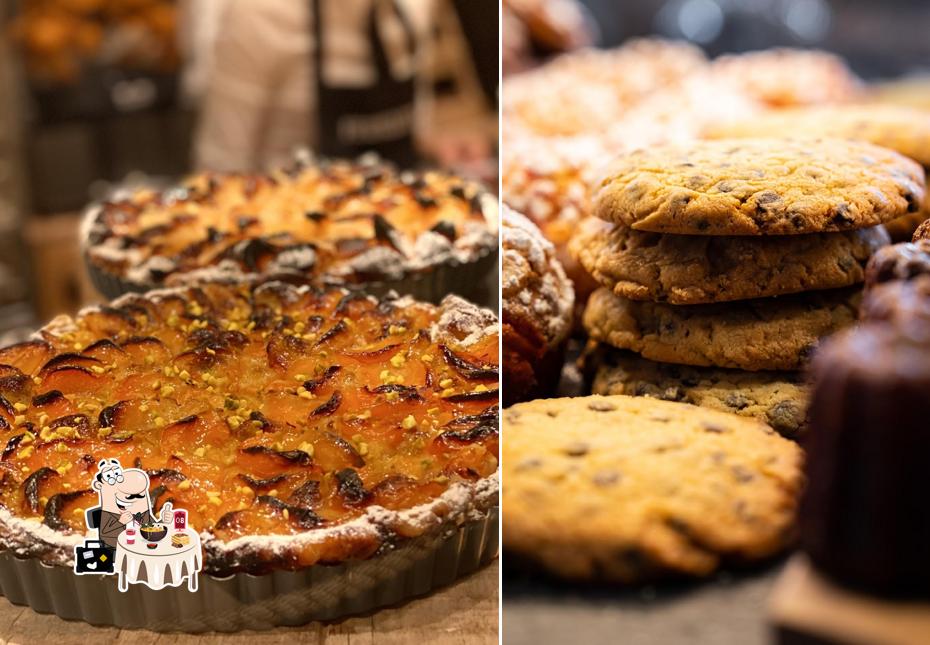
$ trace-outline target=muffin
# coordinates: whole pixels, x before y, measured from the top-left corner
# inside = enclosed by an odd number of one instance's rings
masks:
[[[572,286],[556,256],[554,246],[543,237],[538,228],[524,216],[504,205],[502,217],[501,237],[503,254],[502,269],[503,400],[505,406],[521,401],[550,395],[558,384],[564,355],[564,346],[572,327],[574,296]]]

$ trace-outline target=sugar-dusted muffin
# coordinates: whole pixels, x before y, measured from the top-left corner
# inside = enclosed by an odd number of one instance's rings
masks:
[[[538,226],[544,237],[554,244],[557,257],[574,286],[577,304],[584,302],[597,285],[591,277],[568,252],[568,241],[590,213],[590,185],[595,167],[609,160],[608,147],[593,137],[571,137],[549,138],[522,136],[514,138],[506,148],[502,160],[502,199],[508,206],[525,215]]]
[[[503,396],[504,405],[551,394],[560,376],[564,346],[571,330],[574,295],[572,286],[556,256],[554,247],[526,217],[504,206],[501,219],[502,261]]]

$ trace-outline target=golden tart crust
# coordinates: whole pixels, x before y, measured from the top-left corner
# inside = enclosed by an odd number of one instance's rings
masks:
[[[124,296],[110,305],[55,320],[27,342],[0,350],[0,430],[6,436],[0,464],[0,546],[56,564],[67,564],[84,533],[84,509],[96,505],[96,495],[87,488],[99,459],[111,456],[149,471],[156,508],[169,499],[189,511],[189,524],[202,532],[205,572],[216,574],[289,569],[371,556],[398,540],[418,536],[485,511],[496,502],[498,453],[498,327],[495,315],[450,295],[438,306],[389,297],[380,300],[340,289],[318,290],[279,283],[207,285]]]
[[[252,276],[283,277],[294,275],[336,285],[398,280],[427,271],[441,264],[473,262],[496,249],[497,201],[479,186],[440,171],[400,172],[373,156],[357,160],[295,161],[291,167],[266,174],[223,174],[206,172],[190,177],[179,186],[161,191],[146,189],[132,190],[88,210],[85,221],[87,253],[91,266],[139,288],[182,282],[184,277],[203,278]]]

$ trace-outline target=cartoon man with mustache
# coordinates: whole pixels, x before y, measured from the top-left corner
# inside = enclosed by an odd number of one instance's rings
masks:
[[[123,532],[127,524],[134,520],[142,524],[153,523],[158,521],[151,508],[151,501],[149,491],[150,481],[146,471],[137,468],[123,469],[119,461],[115,459],[100,460],[98,467],[98,472],[91,487],[98,492],[100,503],[100,516],[97,525],[99,539],[112,549],[116,549],[118,536]],[[173,521],[172,503],[166,501],[159,514],[162,523],[169,524]]]

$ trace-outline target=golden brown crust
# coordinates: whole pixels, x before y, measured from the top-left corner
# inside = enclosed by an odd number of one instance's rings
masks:
[[[422,534],[493,502],[490,482],[497,468],[498,336],[495,316],[450,295],[439,307],[404,299],[376,299],[343,290],[318,291],[278,283],[225,285],[208,284],[121,298],[109,306],[87,310],[75,319],[59,317],[30,342],[0,349],[0,422],[11,434],[2,455],[4,475],[0,488],[0,540],[4,547],[51,562],[67,561],[84,531],[83,510],[97,501],[87,486],[99,459],[113,457],[148,470],[157,494],[153,505],[170,497],[189,512],[189,523],[204,535],[205,571],[218,574],[297,567],[371,556],[386,543]],[[36,472],[43,472],[37,487],[25,485]]]
[[[723,561],[747,561],[768,558],[789,546],[794,534],[794,513],[801,484],[801,450],[760,422],[690,405],[622,396],[580,398],[540,400],[519,404],[505,411],[502,452],[504,549],[531,559],[559,575],[577,579],[606,579],[625,583],[649,581],[667,575],[709,576]]]
[[[505,206],[502,215],[501,223],[502,253],[502,317],[505,353],[503,380],[505,405],[534,396],[550,393],[558,378],[562,349],[571,329],[574,298],[573,289],[556,257],[553,245],[543,237],[538,228],[526,218]]]
[[[594,199],[594,215],[604,220],[625,224],[633,229],[652,232],[705,235],[788,235],[849,230],[876,225],[921,209],[925,194],[925,176],[919,164],[897,153],[867,143],[832,139],[810,140],[742,139],[734,140],[700,141],[688,144],[657,146],[619,157],[599,183]]]
[[[856,319],[860,293],[855,288],[792,295],[776,299],[762,299],[684,307],[652,302],[635,302],[614,295],[603,287],[591,295],[582,322],[593,339],[620,349],[628,349],[656,361],[701,366],[712,366],[749,370],[799,370],[804,366],[820,339],[854,323]]]
[[[625,298],[685,305],[748,299],[849,286],[864,281],[864,266],[873,253],[891,241],[881,226],[849,232],[793,236],[747,237],[680,236],[642,232],[592,219],[582,225],[570,245],[570,251],[597,282]]]

